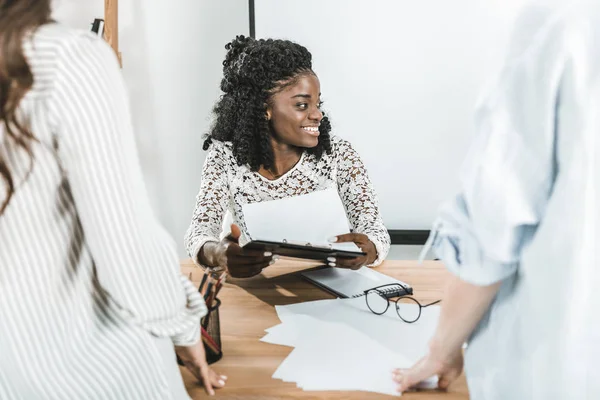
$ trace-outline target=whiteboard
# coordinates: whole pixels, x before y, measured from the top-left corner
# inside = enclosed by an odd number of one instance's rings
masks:
[[[363,159],[378,194],[383,218],[388,229],[430,229],[441,203],[459,191],[459,170],[473,134],[473,110],[483,90],[499,70],[512,23],[524,0],[307,0],[300,2],[276,0],[255,0],[255,26],[257,38],[280,38],[293,40],[307,47],[313,56],[313,68],[320,79],[324,109],[331,119],[334,134],[350,141]]]

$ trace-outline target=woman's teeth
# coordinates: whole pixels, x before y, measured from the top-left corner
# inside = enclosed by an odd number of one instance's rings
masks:
[[[314,134],[320,133],[319,132],[319,128],[317,127],[303,127],[301,128],[309,133]]]

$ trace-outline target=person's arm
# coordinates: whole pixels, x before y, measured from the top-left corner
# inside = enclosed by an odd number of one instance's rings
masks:
[[[381,217],[379,209],[378,199],[366,169],[359,155],[347,141],[340,141],[335,150],[338,161],[337,170],[337,182],[338,190],[346,211],[353,233],[363,234],[367,236],[369,241],[376,247],[376,258],[368,261],[374,266],[379,265],[387,256],[390,246],[390,237]]]
[[[443,305],[435,335],[430,342],[431,352],[436,354],[442,359],[449,359],[452,355],[452,350],[462,347],[487,311],[491,303],[501,286],[501,282],[497,282],[490,285],[481,286],[468,283],[455,276],[448,281],[443,298]]]
[[[474,285],[466,282],[455,276],[450,279],[445,290],[438,325],[434,336],[429,343],[429,352],[411,368],[407,370],[397,369],[393,371],[393,379],[399,384],[398,391],[403,392],[435,375],[439,376],[437,384],[440,389],[446,389],[461,374],[463,365],[462,344],[466,342],[486,312],[501,286],[501,282],[485,286]]]
[[[214,141],[205,160],[202,172],[200,188],[196,198],[196,202],[191,221],[185,236],[185,245],[189,255],[197,265],[213,267],[219,266],[220,241],[219,237],[222,229],[222,222],[227,209],[227,204],[229,200],[229,187],[227,177],[228,166],[224,144]]]
[[[227,178],[227,171],[232,168],[224,144],[214,140],[204,164],[200,189],[197,196],[192,220],[185,237],[185,244],[189,254],[197,265],[202,267],[225,268],[230,276],[236,278],[245,278],[257,275],[266,267],[274,262],[272,254],[268,252],[264,253],[256,250],[243,250],[238,243],[241,233],[238,225],[232,224],[230,234],[219,240],[222,224],[229,200],[229,186]]]
[[[155,219],[148,200],[137,155],[130,115],[127,93],[115,55],[105,42],[90,35],[74,34],[63,42],[57,56],[58,62],[54,86],[47,100],[47,107],[55,132],[55,148],[76,207],[85,240],[93,259],[99,282],[106,295],[119,309],[124,317],[148,330],[153,335],[172,338],[176,345],[191,345],[199,341],[199,320],[206,312],[206,306],[191,282],[181,275],[173,240]]]

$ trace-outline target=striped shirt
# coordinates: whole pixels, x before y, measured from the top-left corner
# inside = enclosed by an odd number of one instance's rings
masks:
[[[172,399],[165,367],[155,343],[158,338],[171,338],[174,344],[189,345],[199,341],[199,318],[206,313],[205,304],[191,283],[180,274],[174,243],[154,217],[148,201],[136,152],[126,91],[114,53],[104,41],[88,33],[72,30],[56,24],[49,24],[38,29],[23,45],[34,76],[34,85],[20,104],[20,116],[39,141],[33,145],[34,163],[0,130],[0,150],[6,158],[16,184],[16,191],[0,222],[0,399]],[[0,197],[5,191],[5,183],[0,179]]]

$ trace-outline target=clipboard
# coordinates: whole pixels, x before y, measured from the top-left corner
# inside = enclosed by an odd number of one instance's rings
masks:
[[[275,254],[287,257],[304,259],[317,260],[327,262],[327,257],[344,258],[354,258],[367,255],[361,251],[341,250],[329,245],[323,246],[317,245],[313,245],[309,243],[295,242],[284,240],[280,242],[263,240],[253,240],[242,246],[245,249],[268,251]]]

